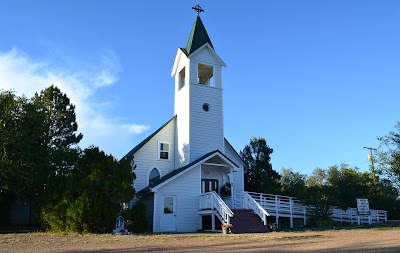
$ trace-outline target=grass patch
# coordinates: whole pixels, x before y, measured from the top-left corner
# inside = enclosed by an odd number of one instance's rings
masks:
[[[301,240],[308,239],[321,238],[325,236],[322,235],[300,235],[296,236],[289,236],[279,237],[273,238],[276,240]]]

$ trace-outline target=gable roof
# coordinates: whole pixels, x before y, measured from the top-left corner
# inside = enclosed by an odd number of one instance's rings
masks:
[[[248,169],[248,166],[247,165],[239,154],[235,149],[229,142],[225,137],[224,139],[225,141],[228,145],[235,153],[242,162],[245,168]]]
[[[196,50],[202,46],[207,43],[214,49],[214,48],[209,37],[205,28],[199,16],[198,15],[194,23],[191,31],[186,44],[185,48],[181,48],[183,52],[187,55],[189,55],[196,51]]]
[[[142,196],[152,191],[152,189],[160,187],[162,184],[185,171],[186,171],[205,159],[215,154],[217,154],[221,155],[231,163],[235,166],[239,168],[240,167],[236,164],[224,154],[218,150],[214,150],[214,151],[208,153],[199,158],[192,162],[180,168],[174,170],[162,177],[151,186],[148,186],[136,193],[140,196],[141,194]]]
[[[131,156],[136,152],[149,141],[159,132],[172,121],[177,117],[176,115],[173,117],[167,122],[154,132],[145,139],[140,143],[136,146],[124,156],[121,160],[122,160]]]

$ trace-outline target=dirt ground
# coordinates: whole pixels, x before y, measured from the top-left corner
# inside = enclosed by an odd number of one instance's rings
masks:
[[[356,252],[400,252],[400,229],[363,229],[361,230],[342,230],[299,232],[275,232],[263,234],[205,234],[201,233],[187,234],[137,235],[81,235],[42,233],[0,234],[0,252],[109,252],[113,253],[132,252],[213,252],[217,253],[234,252]]]

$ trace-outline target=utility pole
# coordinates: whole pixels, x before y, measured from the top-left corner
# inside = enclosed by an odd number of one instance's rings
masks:
[[[373,154],[372,152],[377,150],[377,149],[370,147],[364,147],[365,149],[369,149],[370,151],[370,153],[368,157],[371,162],[371,167],[373,175],[374,189],[374,191],[375,199],[377,195],[376,182],[377,184],[376,180],[376,176],[374,166],[374,161]]]

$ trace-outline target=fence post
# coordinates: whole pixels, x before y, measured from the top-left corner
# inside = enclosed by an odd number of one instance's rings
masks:
[[[290,199],[290,228],[293,228],[294,227],[293,222],[293,202],[292,204],[293,200],[291,196]]]
[[[278,196],[275,196],[275,210],[276,216],[275,216],[276,218],[276,222],[278,228],[279,216],[279,208],[278,204],[279,206]]]

